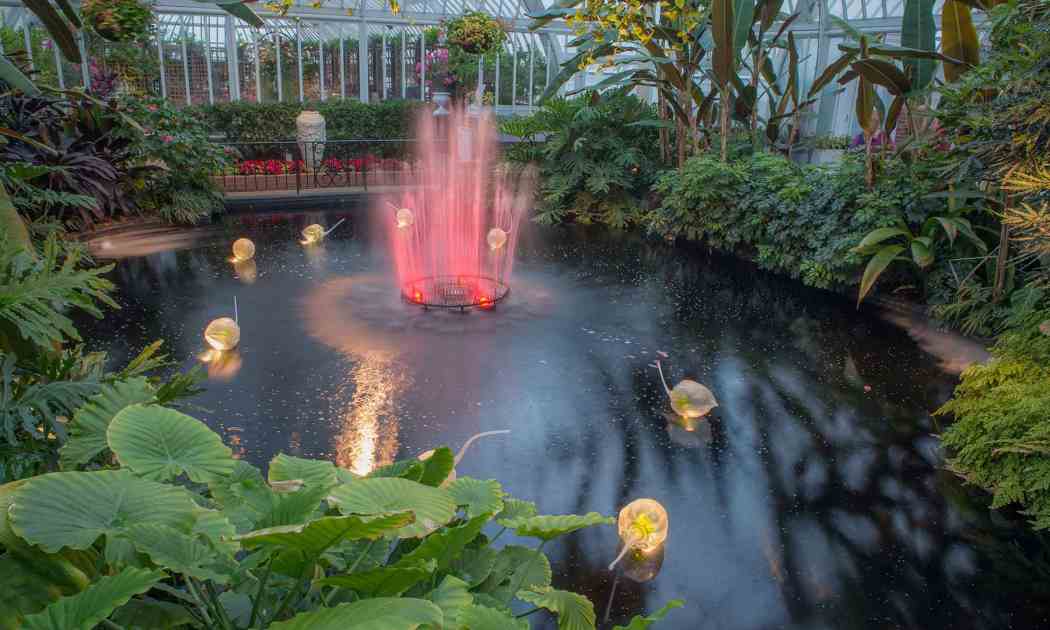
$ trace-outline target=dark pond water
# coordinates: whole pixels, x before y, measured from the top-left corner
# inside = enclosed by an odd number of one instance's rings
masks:
[[[312,221],[332,225],[340,215],[304,215],[232,217],[184,249],[122,259],[114,272],[125,307],[89,332],[90,343],[110,346],[118,360],[153,339],[165,338],[170,352],[191,367],[204,349],[202,330],[211,319],[231,314],[233,296],[238,297],[242,338],[238,356],[223,365],[209,364],[212,375],[194,413],[222,433],[238,454],[262,466],[278,451],[333,459],[357,472],[443,444],[457,447],[481,430],[510,429],[512,434],[479,440],[459,467],[460,475],[499,479],[508,493],[537,502],[545,513],[615,512],[633,498],[653,497],[668,507],[671,531],[660,568],[628,565],[614,575],[605,568],[618,551],[614,527],[588,530],[549,547],[559,584],[588,594],[605,629],[675,597],[687,600],[661,627],[688,629],[845,628],[986,629],[1047,627],[1048,545],[1001,516],[990,515],[982,501],[940,470],[941,456],[929,412],[945,400],[955,382],[899,328],[834,296],[757,272],[750,266],[629,236],[592,231],[526,229],[510,298],[493,312],[425,312],[399,301],[381,242],[353,215],[314,252],[297,243],[299,229]],[[660,353],[671,383],[688,376],[711,387],[722,406],[693,432],[674,423],[656,371],[648,366]],[[236,269],[227,261],[231,240],[245,234],[257,243],[255,269]],[[127,243],[108,244],[119,255]]]

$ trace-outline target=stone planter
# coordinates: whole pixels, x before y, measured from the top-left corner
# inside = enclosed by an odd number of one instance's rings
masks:
[[[433,92],[433,102],[438,106],[433,113],[434,116],[448,116],[450,112],[446,107],[450,101],[450,93],[446,92]]]
[[[326,139],[326,125],[324,117],[318,111],[302,111],[296,119],[297,139],[299,146],[300,152],[308,170],[313,171],[323,158],[324,152],[324,143]]]

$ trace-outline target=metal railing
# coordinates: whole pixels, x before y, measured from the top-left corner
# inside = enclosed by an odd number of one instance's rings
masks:
[[[278,191],[294,191],[298,194],[310,189],[359,188],[366,190],[371,186],[391,186],[411,184],[415,179],[416,164],[413,158],[415,139],[362,139],[358,140],[333,140],[322,142],[299,142],[293,141],[222,143],[232,161],[224,171],[213,176],[213,180],[223,193]]]

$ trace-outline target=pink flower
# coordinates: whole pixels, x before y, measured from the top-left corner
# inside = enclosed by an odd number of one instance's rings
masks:
[[[161,138],[164,143],[170,143],[174,142],[175,138],[170,135],[166,135]]]
[[[155,112],[158,110],[158,106],[154,104],[147,105],[147,109],[151,112]]]

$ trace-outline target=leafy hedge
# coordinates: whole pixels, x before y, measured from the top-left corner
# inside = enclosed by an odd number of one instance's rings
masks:
[[[863,187],[864,163],[859,155],[847,154],[834,166],[800,166],[779,155],[762,153],[722,162],[715,155],[705,154],[689,159],[683,170],[667,170],[658,180],[653,189],[662,196],[659,206],[647,215],[646,223],[651,231],[670,238],[680,237],[703,241],[717,248],[750,256],[762,267],[800,279],[806,284],[824,288],[856,284],[864,258],[852,250],[873,229],[898,224],[920,222],[942,202],[928,197],[940,184],[933,175],[931,165],[925,162],[909,164],[897,159],[886,160],[874,190]]]
[[[416,114],[424,105],[416,101],[385,101],[377,103],[366,103],[350,100],[333,100],[321,102],[293,103],[264,103],[232,102],[193,108],[211,133],[222,133],[231,142],[260,142],[295,139],[295,121],[300,112],[306,110],[317,110],[325,117],[327,137],[334,140],[407,138],[414,136],[414,122]]]
[[[937,414],[954,416],[955,422],[945,431],[943,439],[950,452],[949,466],[963,478],[993,492],[992,508],[1016,504],[1022,507],[1037,529],[1050,529],[1050,310],[1032,312],[1008,332],[1002,335],[993,349],[993,360],[986,364],[973,366],[966,370],[952,400],[938,410]]]

